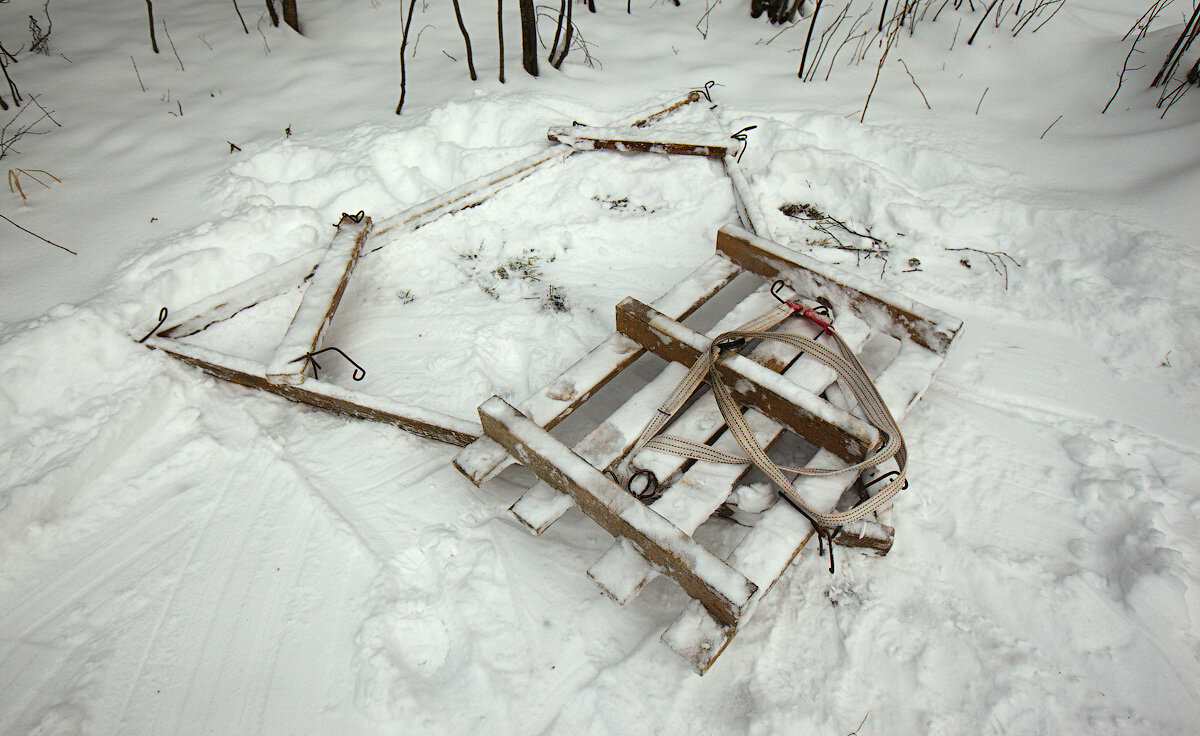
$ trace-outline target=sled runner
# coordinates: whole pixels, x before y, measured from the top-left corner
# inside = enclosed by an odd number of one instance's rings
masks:
[[[524,402],[514,406],[496,396],[478,407],[484,436],[465,447],[454,464],[478,486],[517,461],[540,478],[510,509],[517,519],[539,535],[575,505],[615,537],[614,545],[587,572],[610,597],[624,604],[659,573],[674,579],[693,600],[661,638],[703,674],[758,607],[759,602],[813,534],[815,518],[835,544],[889,551],[894,533],[883,514],[903,481],[903,454],[858,472],[788,478],[787,501],[778,501],[761,513],[745,537],[723,559],[697,542],[692,533],[715,513],[729,514],[729,496],[747,479],[752,466],[727,461],[748,447],[770,448],[791,432],[817,450],[800,471],[851,469],[886,445],[902,444],[894,424],[881,433],[878,399],[897,421],[922,397],[960,329],[961,321],[734,226],[725,226],[717,235],[715,255],[650,306],[629,298],[616,306],[616,333]],[[571,448],[549,431],[645,351],[664,359],[667,366]],[[704,335],[682,321],[745,271],[763,278],[762,286],[737,303]],[[863,382],[851,366],[865,347],[889,340],[896,349],[888,364],[876,366],[874,400],[863,387],[853,389],[858,402],[849,401],[842,384]],[[690,400],[680,392],[698,372],[688,370],[708,355],[710,389]],[[723,337],[714,349],[714,338],[748,323],[778,336],[768,340]],[[842,361],[825,348],[834,334],[848,360]],[[647,441],[644,430],[649,425],[670,435]],[[795,317],[761,319],[781,309]]]

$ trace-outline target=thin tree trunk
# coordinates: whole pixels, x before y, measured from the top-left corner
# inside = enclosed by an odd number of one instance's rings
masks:
[[[301,32],[298,18],[297,5],[297,0],[281,0],[282,14],[284,22],[299,34]]]
[[[477,76],[473,61],[472,48],[468,32],[465,26],[462,16],[458,0],[452,0],[453,9],[454,9],[458,25],[463,36],[465,45],[467,61],[471,81],[477,81]]]
[[[403,25],[402,39],[402,43],[400,51],[401,85],[401,92],[399,101],[396,110],[396,114],[400,116],[405,101],[406,93],[406,76],[405,53],[414,8],[416,0],[411,0],[407,12],[407,18]]]
[[[569,52],[573,33],[573,20],[572,7],[574,0],[565,0],[566,13],[565,24],[566,28],[562,45],[559,50],[557,56],[551,59],[552,66],[556,69],[560,68]]]
[[[157,45],[153,20],[153,9],[151,0],[146,0],[148,10],[149,28],[152,47],[154,53],[159,53],[159,49]]]
[[[522,61],[525,70],[532,76],[538,77],[537,51],[536,16],[533,0],[519,0],[522,40]]]
[[[279,22],[279,16],[274,6],[274,0],[264,0],[273,26],[278,28]]]
[[[811,20],[803,49],[800,67],[798,72],[798,76],[802,81],[804,78],[804,69],[808,51],[811,41],[815,24],[817,20],[822,2],[822,0],[817,0]]]
[[[556,29],[549,56],[548,61],[554,66],[562,31],[568,0],[560,0],[560,9],[556,25]]]
[[[497,0],[497,20],[499,59],[499,81],[501,84],[505,83],[505,54],[503,31],[503,0]]]

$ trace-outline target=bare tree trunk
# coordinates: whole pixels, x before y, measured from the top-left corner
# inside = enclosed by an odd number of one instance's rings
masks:
[[[301,32],[298,18],[297,5],[297,0],[281,0],[282,14],[284,22],[299,34]]]
[[[497,19],[499,58],[499,83],[505,83],[505,65],[503,27],[503,0],[497,0]]]
[[[278,28],[279,22],[279,16],[274,6],[274,0],[264,0],[273,26]]]
[[[525,70],[532,76],[538,77],[537,51],[536,16],[533,0],[519,0],[522,40],[522,61]]]
[[[153,52],[157,54],[159,51],[156,40],[155,31],[153,20],[153,9],[151,0],[146,0],[148,11],[148,13],[150,36]]]
[[[401,85],[401,92],[395,115],[401,114],[406,95],[406,76],[405,53],[409,31],[416,0],[410,0],[406,19],[403,25],[402,42],[400,51]]]
[[[550,62],[555,69],[559,69],[564,61],[569,52],[573,32],[572,7],[574,0],[564,0],[563,5],[566,13],[565,18],[565,26],[566,28],[561,48],[558,45],[558,37],[560,35],[556,32],[555,43],[551,53]],[[562,9],[560,9],[559,28],[560,30],[564,24],[564,19],[562,16]]]
[[[452,0],[453,9],[454,9],[458,25],[463,36],[465,45],[467,61],[471,81],[477,81],[477,76],[473,61],[472,49],[469,35],[463,20],[458,0]]]

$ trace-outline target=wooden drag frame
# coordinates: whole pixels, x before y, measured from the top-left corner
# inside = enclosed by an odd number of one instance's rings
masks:
[[[659,573],[672,578],[694,599],[661,638],[703,675],[754,612],[761,600],[812,536],[811,524],[789,503],[779,501],[766,510],[728,557],[717,557],[690,535],[724,505],[751,467],[692,461],[646,449],[633,458],[634,468],[650,470],[665,490],[648,504],[614,482],[609,474],[711,338],[777,305],[768,286],[779,278],[787,284],[783,297],[821,303],[832,311],[839,333],[857,353],[874,333],[898,340],[900,350],[875,379],[878,389],[898,421],[921,398],[962,327],[960,321],[844,271],[822,263],[732,225],[718,232],[715,255],[651,306],[628,298],[616,307],[617,333],[517,407],[496,396],[479,407],[484,436],[459,452],[454,464],[478,486],[516,461],[540,478],[510,509],[533,533],[542,533],[575,504],[616,538],[612,546],[587,572],[606,594],[624,604]],[[722,357],[717,365],[724,382],[746,408],[745,416],[760,443],[768,448],[789,430],[819,448],[808,467],[845,467],[863,457],[879,440],[878,433],[848,407],[828,367],[788,346],[768,341]],[[616,373],[596,370],[597,365],[625,367],[646,350],[669,362],[661,372],[571,448],[548,431]],[[676,416],[668,433],[728,452],[740,451],[709,392]],[[864,473],[801,479],[794,486],[817,509],[841,508],[894,467],[894,463]],[[703,336],[681,322],[744,270],[766,280]],[[885,554],[894,535],[883,513],[845,527],[833,541]],[[816,338],[819,329],[806,320],[791,318],[776,328]]]
[[[377,224],[364,216],[343,215],[330,245],[321,253],[311,252],[179,310],[174,317],[154,328],[142,343],[223,380],[276,394],[290,400],[346,416],[391,424],[419,436],[465,447],[481,435],[480,425],[434,409],[400,403],[321,380],[307,371],[358,262],[396,239],[439,218],[478,205],[502,189],[515,184],[540,169],[560,163],[581,150],[603,149],[722,157],[730,177],[739,212],[756,211],[735,158],[742,144],[710,134],[696,134],[697,141],[662,139],[644,126],[707,98],[701,91],[693,91],[672,103],[614,127],[559,126],[551,128],[547,138],[556,145],[462,185]],[[302,291],[301,301],[286,334],[268,364],[185,343],[181,340],[294,288]],[[599,386],[637,357],[621,354],[590,361],[586,367],[596,373],[592,386]],[[703,303],[706,294],[675,294],[670,301]],[[718,267],[721,286],[735,275]],[[565,416],[584,396],[565,402]],[[670,312],[681,317],[690,312],[686,304]],[[744,220],[750,228],[756,223]]]

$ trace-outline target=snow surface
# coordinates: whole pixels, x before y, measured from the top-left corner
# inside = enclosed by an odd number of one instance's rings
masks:
[[[884,66],[864,124],[858,121],[878,56],[805,85],[794,79],[806,21],[780,35],[740,3],[717,4],[705,39],[695,29],[703,2],[574,10],[601,69],[583,65],[580,53],[534,80],[517,69],[515,3],[505,3],[509,83],[495,82],[494,3],[464,2],[481,81],[470,83],[449,4],[430,4],[415,15],[405,113],[395,117],[400,2],[299,3],[305,37],[272,27],[245,1],[246,35],[230,3],[158,0],[160,55],[149,52],[144,4],[52,0],[50,56],[22,52],[8,71],[60,121],[24,138],[0,168],[46,169],[63,181],[5,196],[0,213],[80,254],[71,257],[0,221],[0,733],[850,733],[1194,733],[1200,718],[1200,442],[1200,256],[1197,252],[1200,100],[1193,92],[1161,119],[1145,84],[1181,28],[1183,9],[1172,7],[1144,42],[1146,63],[1101,117],[1128,46],[1119,40],[1144,8],[1127,0],[1071,0],[1043,30],[1014,38],[987,23],[971,48],[960,38],[983,11],[951,13],[903,38]],[[711,80],[728,131],[755,124],[741,165],[776,237],[803,246],[815,233],[778,207],[807,202],[893,244],[888,262],[813,246],[811,253],[964,320],[964,333],[926,395],[904,420],[913,485],[895,500],[896,548],[881,560],[840,549],[836,576],[806,550],[703,679],[657,639],[688,599],[663,579],[619,609],[585,575],[611,538],[574,511],[536,539],[505,512],[529,482],[516,472],[478,490],[450,466],[455,449],[222,383],[136,344],[163,305],[177,309],[328,243],[339,213],[363,210],[378,222],[450,187],[544,149],[549,125],[610,123]],[[710,255],[716,229],[736,216],[719,161],[581,152],[472,209],[430,225],[361,261],[327,337],[369,369],[360,389],[467,418],[493,392],[519,402],[612,331],[612,306],[628,295],[648,303]],[[298,301],[293,291],[190,339],[258,361],[268,359]],[[0,40],[10,51],[26,44],[35,0],[0,3]],[[718,522],[699,529],[700,540],[728,549],[735,530]],[[699,108],[671,121],[693,129],[716,124]],[[321,377],[348,383],[350,369],[330,356]],[[980,252],[1008,253],[1007,281]],[[928,109],[897,59],[903,58],[933,110]]]

